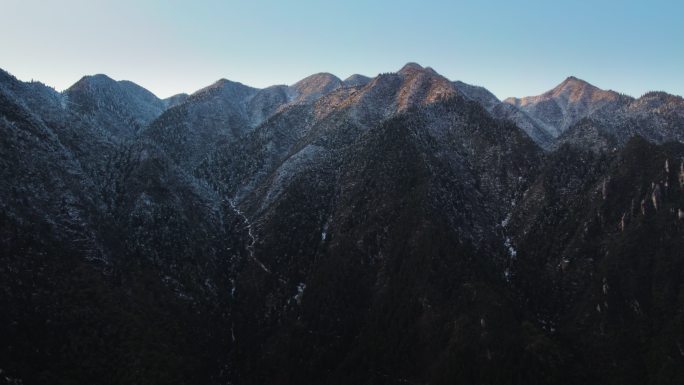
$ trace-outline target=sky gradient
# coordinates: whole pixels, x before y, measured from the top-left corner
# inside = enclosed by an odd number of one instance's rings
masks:
[[[398,70],[404,63],[412,61],[429,66],[450,79],[486,87],[499,97],[536,95],[553,87],[572,74],[600,87],[639,96],[649,90],[659,90],[684,95],[684,1],[655,1],[569,0],[562,2],[531,0],[505,1],[369,1],[303,1],[60,0],[2,0],[0,19],[0,67],[23,80],[39,80],[62,91],[86,74],[104,73],[118,80],[132,80],[163,98],[181,92],[190,93],[223,77],[257,87],[291,83],[316,72],[330,72],[343,79],[355,72],[370,76]]]

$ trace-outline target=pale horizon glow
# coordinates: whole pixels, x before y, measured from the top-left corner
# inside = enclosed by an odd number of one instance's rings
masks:
[[[163,98],[179,93],[191,93],[224,78],[258,88],[279,84],[291,84],[316,72],[329,72],[343,79],[356,73],[372,77],[379,73],[396,71],[409,61],[432,67],[447,78],[485,87],[501,99],[544,93],[572,75],[605,89],[610,89],[637,97],[648,91],[657,90],[684,95],[684,48],[683,1],[648,1],[577,0],[560,3],[537,0],[471,2],[459,1],[369,1],[321,2],[310,0],[287,2],[255,0],[249,2],[208,0],[203,1],[65,0],[59,1],[5,0],[0,18],[0,67],[24,81],[37,80],[63,91],[84,76],[103,73],[117,80],[131,80]]]

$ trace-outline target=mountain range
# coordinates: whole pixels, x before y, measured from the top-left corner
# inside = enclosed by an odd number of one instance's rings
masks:
[[[9,384],[77,383],[250,384],[588,384],[668,384],[684,382],[684,98],[654,91],[637,99],[570,77],[543,95],[500,100],[485,88],[445,78],[431,68],[410,62],[396,72],[340,79],[329,73],[314,74],[294,84],[257,89],[224,78],[196,92],[162,99],[130,81],[116,81],[104,75],[86,76],[61,93],[38,82],[22,82],[0,69],[0,340],[0,376]]]

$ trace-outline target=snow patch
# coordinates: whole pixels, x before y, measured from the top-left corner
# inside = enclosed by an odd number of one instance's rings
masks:
[[[328,230],[329,226],[330,219],[328,219],[323,226],[323,228],[321,234],[321,240],[324,241],[327,239]]]
[[[297,303],[299,305],[301,304],[301,300],[303,296],[304,292],[306,288],[306,284],[302,282],[300,282],[297,287],[297,294],[295,294],[294,299]]]
[[[242,211],[238,208],[236,203],[234,199],[228,199],[227,201],[232,209],[241,217],[246,225],[246,229],[248,230],[248,235],[250,238],[250,242],[246,247],[248,251],[251,260],[257,263],[262,270],[270,274],[272,272],[257,258],[256,258],[254,249],[257,239],[254,233],[252,224]]]
[[[503,219],[501,223],[501,227],[507,227],[510,222],[511,218],[511,213],[508,213],[504,219]]]
[[[607,280],[604,276],[602,283],[603,281],[602,290],[604,295],[606,295],[608,294],[609,286],[607,282]]]
[[[511,258],[515,258],[517,256],[517,252],[514,247],[513,247],[511,242],[510,237],[506,237],[504,243],[504,247],[507,248],[509,255]]]

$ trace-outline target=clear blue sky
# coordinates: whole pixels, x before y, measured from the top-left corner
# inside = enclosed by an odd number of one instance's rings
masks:
[[[294,82],[312,73],[326,71],[343,78],[357,72],[370,76],[399,69],[405,62],[414,61],[433,68],[449,78],[487,87],[499,97],[533,95],[549,89],[571,74],[602,87],[638,96],[651,89],[684,95],[684,0],[618,1],[598,0],[436,1],[373,0],[321,1],[117,0],[2,0],[0,16],[0,67],[24,80],[35,79],[62,90],[86,74],[105,73],[118,80],[129,79],[164,97],[180,92],[192,92],[223,77],[257,87]]]

